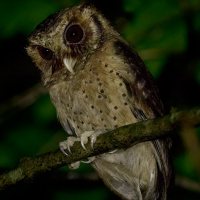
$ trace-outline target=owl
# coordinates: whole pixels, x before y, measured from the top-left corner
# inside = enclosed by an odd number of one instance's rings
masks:
[[[110,24],[108,20],[92,5],[85,4],[75,7],[67,8],[50,16],[37,26],[29,38],[29,43],[27,47],[27,53],[32,59],[36,66],[40,69],[43,83],[48,90],[52,101],[56,108],[58,117],[65,131],[70,135],[66,141],[60,143],[60,147],[63,152],[67,154],[74,141],[80,141],[84,149],[87,142],[90,140],[93,146],[98,135],[122,126],[157,117],[164,114],[163,104],[159,96],[157,87],[155,84],[151,75],[138,55]],[[170,143],[168,139],[160,139],[137,144],[126,149],[121,149],[111,153],[107,153],[96,156],[91,161],[92,166],[108,187],[123,199],[130,200],[136,200],[140,199],[149,200],[166,200],[172,176],[172,170],[169,153],[169,149]]]

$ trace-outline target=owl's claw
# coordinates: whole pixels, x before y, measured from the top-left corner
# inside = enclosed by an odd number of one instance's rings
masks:
[[[94,149],[94,140],[91,139],[91,147],[93,151]]]
[[[68,144],[67,148],[70,154],[71,154],[70,144],[69,146]]]
[[[80,138],[72,137],[68,137],[67,140],[60,142],[59,144],[61,152],[62,152],[67,156],[69,156],[68,152],[67,154],[65,150],[66,150],[66,148],[71,155],[71,149],[69,149],[73,146],[74,142],[79,141],[80,141]]]
[[[85,146],[85,144],[89,143],[88,142],[88,138],[90,138],[91,144],[90,144],[92,149],[94,149],[94,142],[95,144],[97,137],[103,132],[99,131],[85,131],[85,132],[81,134],[81,144],[84,150],[88,150],[87,149]]]
[[[74,137],[71,136],[67,138],[68,139],[64,141],[59,144],[61,152],[67,156],[69,156],[70,153],[71,155],[71,147],[73,146],[74,142],[79,141],[81,141],[81,145],[83,149],[87,151],[87,149],[84,145],[88,143],[88,138],[90,138],[91,142],[91,148],[94,149],[94,143],[95,143],[98,136],[99,134],[100,136],[101,132],[89,131],[85,131],[85,132],[81,134],[80,138]],[[66,153],[66,149],[67,149],[69,153]]]
[[[60,147],[61,152],[65,155],[68,156],[68,155],[63,147]]]
[[[88,161],[81,160],[82,163],[87,164],[91,163],[93,161],[87,160]]]
[[[88,164],[94,161],[96,158],[97,157],[93,156],[86,159],[89,159],[86,161],[82,160],[81,162],[85,164]]]
[[[107,153],[112,154],[118,151],[118,149],[116,149]]]
[[[92,136],[94,133],[94,131],[85,131],[85,132],[81,134],[81,145],[85,151],[86,150],[88,149],[85,147],[85,144],[89,143],[88,142],[88,138],[92,137]]]
[[[88,150],[87,149],[84,144],[84,142],[85,141],[81,140],[81,145],[84,150]]]
[[[91,147],[94,151],[94,143],[96,142],[97,136],[96,135],[92,135],[91,138]]]

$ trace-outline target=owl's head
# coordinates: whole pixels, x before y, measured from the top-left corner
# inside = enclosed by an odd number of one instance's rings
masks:
[[[74,7],[65,9],[60,12],[51,15],[41,23],[38,25],[29,38],[29,44],[27,48],[27,51],[29,55],[33,60],[38,68],[42,71],[44,84],[48,85],[49,84],[57,81],[56,76],[60,79],[65,76],[69,76],[75,73],[77,69],[78,63],[80,63],[87,59],[87,57],[98,49],[107,40],[117,34],[110,26],[108,22],[96,8],[91,5],[86,4]]]

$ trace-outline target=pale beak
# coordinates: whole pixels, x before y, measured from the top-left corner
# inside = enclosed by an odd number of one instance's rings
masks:
[[[63,60],[64,64],[68,71],[72,73],[73,75],[74,73],[74,68],[76,61],[76,59],[68,58],[64,58]]]

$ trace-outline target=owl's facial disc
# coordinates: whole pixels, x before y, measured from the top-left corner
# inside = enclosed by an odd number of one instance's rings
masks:
[[[73,75],[74,73],[74,68],[76,61],[76,59],[70,58],[66,58],[66,56],[63,60],[64,64],[68,71],[72,73]]]

